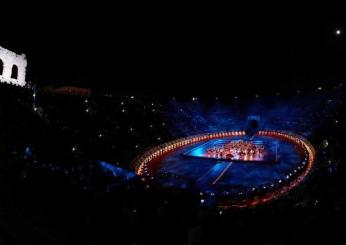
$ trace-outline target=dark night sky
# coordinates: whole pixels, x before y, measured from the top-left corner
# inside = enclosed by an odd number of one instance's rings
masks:
[[[341,15],[298,16],[294,14],[269,16],[260,14],[250,16],[234,17],[203,14],[199,16],[185,15],[167,15],[163,13],[159,15],[117,17],[113,18],[106,14],[96,18],[88,14],[76,15],[59,15],[59,19],[49,18],[28,21],[18,28],[9,27],[6,35],[1,35],[1,45],[14,51],[27,53],[29,65],[29,79],[41,84],[75,84],[104,89],[115,89],[140,90],[146,87],[150,89],[161,87],[161,90],[173,89],[178,91],[188,83],[195,90],[211,90],[203,81],[212,82],[212,89],[218,89],[219,81],[226,82],[234,87],[238,84],[257,83],[252,86],[282,86],[286,82],[295,82],[341,80],[345,79],[345,23]],[[334,33],[339,27],[343,33],[339,36]]]

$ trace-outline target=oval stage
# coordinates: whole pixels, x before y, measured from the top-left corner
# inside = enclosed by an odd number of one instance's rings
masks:
[[[133,167],[138,175],[156,179],[161,186],[168,188],[175,188],[188,189],[199,193],[202,205],[216,205],[223,208],[234,207],[249,207],[275,199],[299,184],[310,171],[314,160],[314,148],[305,138],[290,132],[281,131],[261,130],[250,136],[243,131],[232,131],[198,135],[183,138],[160,145],[142,154],[133,161]]]

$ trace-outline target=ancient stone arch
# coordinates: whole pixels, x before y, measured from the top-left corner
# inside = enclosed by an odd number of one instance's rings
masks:
[[[0,75],[4,74],[3,73],[3,63],[1,59],[0,60]]]
[[[19,55],[15,53],[0,46],[0,82],[5,83],[21,86],[25,86],[26,84],[26,72],[27,62],[26,57],[23,53]]]

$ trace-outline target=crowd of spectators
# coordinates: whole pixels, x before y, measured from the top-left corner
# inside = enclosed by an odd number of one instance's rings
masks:
[[[281,244],[320,241],[330,244],[341,244],[343,240],[342,230],[337,221],[344,222],[345,218],[344,207],[345,203],[344,194],[345,173],[343,147],[346,143],[342,133],[345,129],[345,108],[341,105],[333,115],[322,114],[323,109],[308,117],[325,119],[325,123],[318,126],[318,133],[311,131],[309,138],[317,150],[317,161],[311,174],[303,184],[279,200],[255,208],[223,210],[201,205],[199,196],[188,190],[165,190],[154,180],[143,182],[139,177],[131,177],[130,162],[140,153],[156,145],[177,138],[177,132],[184,136],[180,129],[183,125],[195,132],[204,122],[188,123],[193,105],[204,102],[195,96],[191,99],[166,98],[159,96],[146,96],[97,93],[85,96],[54,94],[38,89],[20,88],[1,84],[0,91],[0,193],[1,197],[0,212],[0,244],[48,244],[221,244],[225,239],[232,243]],[[175,118],[171,116],[172,109],[182,113],[181,122],[171,125]],[[205,103],[220,103],[221,98],[208,98]],[[336,103],[327,99],[326,104]],[[310,127],[301,122],[304,129]],[[300,123],[289,120],[289,124]],[[114,166],[111,170],[104,166]],[[181,106],[188,103],[188,107]]]

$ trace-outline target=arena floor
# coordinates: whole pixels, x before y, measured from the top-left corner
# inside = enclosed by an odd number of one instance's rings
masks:
[[[277,191],[284,192],[290,189],[288,187],[298,179],[301,181],[301,176],[307,174],[306,170],[308,155],[306,150],[293,142],[279,137],[264,136],[258,134],[252,137],[244,135],[210,139],[210,140],[189,144],[178,148],[158,159],[151,169],[151,173],[163,187],[167,188],[192,190],[201,195],[201,201],[204,205],[211,204],[220,203],[231,200],[231,203],[243,202],[247,200],[257,199],[267,195],[273,192],[273,197],[265,197],[265,200],[273,199]],[[218,147],[238,142],[250,142],[255,145],[262,146],[265,150],[264,154],[254,156],[250,158],[240,158],[235,154],[232,158],[226,159],[208,155],[208,151]]]

